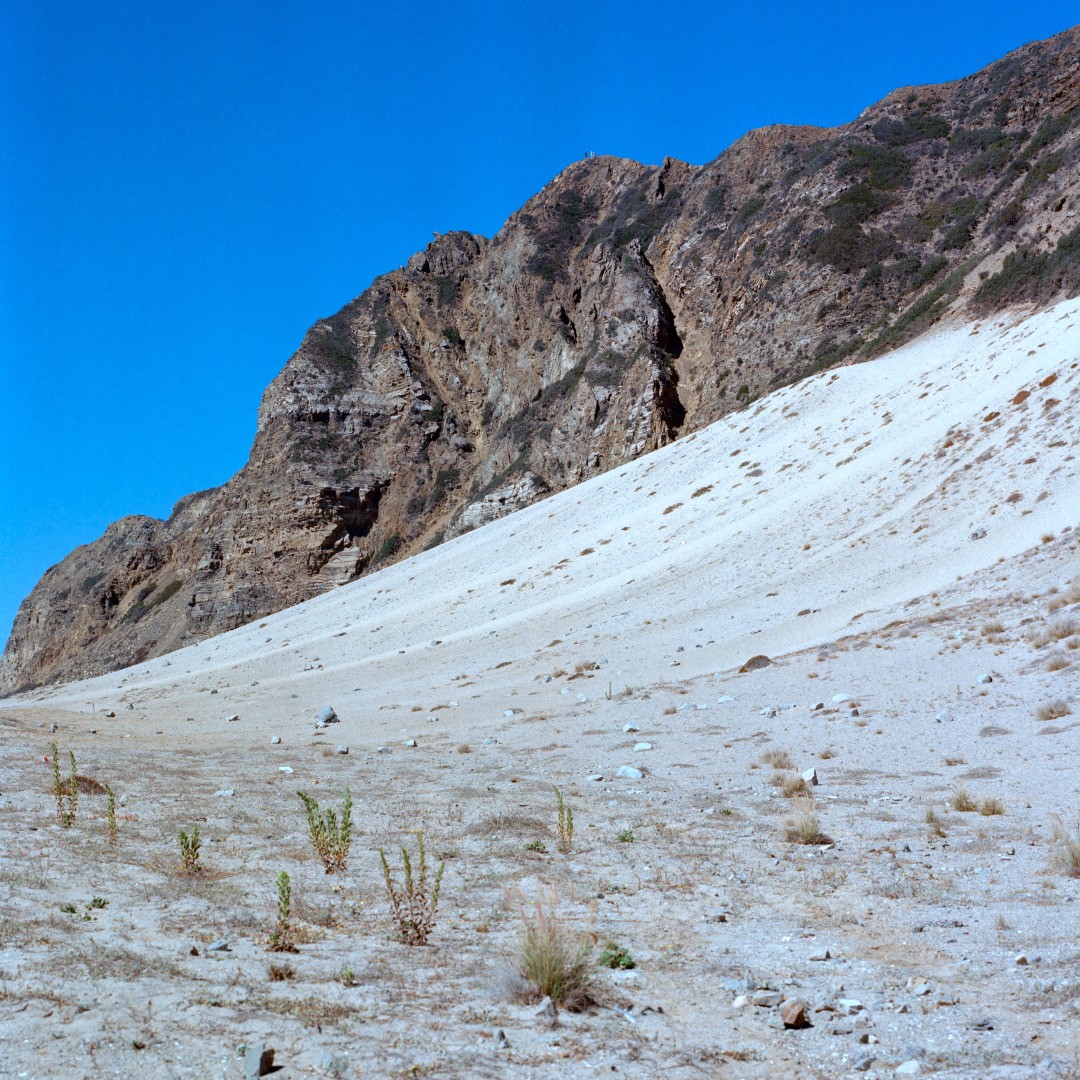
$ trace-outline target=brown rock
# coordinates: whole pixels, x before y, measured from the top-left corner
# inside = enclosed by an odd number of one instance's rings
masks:
[[[812,1026],[808,1015],[809,1007],[805,1001],[794,999],[783,1002],[780,1009],[784,1028],[800,1029]]]
[[[761,669],[771,665],[771,659],[763,654],[759,654],[752,657],[739,669],[740,673],[746,673]]]

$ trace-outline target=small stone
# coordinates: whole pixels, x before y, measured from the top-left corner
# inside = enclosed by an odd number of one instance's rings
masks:
[[[234,789],[220,789],[214,793],[214,797],[231,797],[235,795]]]
[[[347,1063],[342,1057],[335,1055],[330,1052],[325,1052],[316,1059],[315,1065],[323,1075],[336,1077],[345,1075]]]
[[[931,991],[931,987],[926,982],[920,982],[912,990],[913,996],[920,997],[929,995]]]
[[[389,754],[391,749],[387,746],[379,746],[377,749],[377,753],[382,754]]]
[[[639,742],[634,745],[634,751],[646,751],[652,749],[652,744],[648,742]]]
[[[840,693],[833,695],[831,699],[833,703],[838,704],[852,700],[852,695],[845,693]]]
[[[107,718],[114,718],[116,714],[112,709],[106,709],[103,714]]]
[[[336,748],[336,754],[343,755],[349,755],[349,746],[346,744],[339,744]]]
[[[510,1045],[509,1040],[502,1029],[499,1029],[496,1038],[496,1048],[500,1050],[510,1050]]]
[[[977,683],[981,684],[988,684],[993,682],[992,675],[984,673],[978,677]]]
[[[831,957],[830,950],[826,949],[823,951],[815,954],[809,957],[810,961],[817,962],[821,962],[828,961]]]
[[[1015,965],[1020,966],[1025,966],[1029,963],[1027,956],[1024,954],[1018,954],[1014,959]]]
[[[856,999],[844,998],[838,998],[835,1003],[837,1011],[844,1015],[854,1016],[863,1010],[863,1006],[861,1002]]]
[[[622,729],[624,733],[636,732],[640,730],[637,724],[631,721],[623,725]]]
[[[728,913],[723,911],[717,911],[706,916],[706,921],[712,923],[727,923],[728,919]]]
[[[325,706],[318,715],[315,722],[317,726],[324,726],[333,723],[338,723],[341,721],[332,706]]]
[[[576,696],[579,703],[584,703],[589,700],[588,695],[584,693],[580,693]]]
[[[988,531],[984,528],[980,528],[973,531],[970,535],[970,540],[977,541],[986,537]]]
[[[643,772],[629,765],[623,765],[618,768],[617,773],[618,777],[637,780],[642,778]]]
[[[819,786],[819,780],[815,768],[811,768],[802,772],[802,778],[805,783],[810,786]]]
[[[293,773],[293,768],[289,766],[279,766],[278,770],[284,773],[289,774]]]
[[[240,720],[240,716],[237,714],[233,714],[227,717],[227,722],[236,722]]]
[[[742,673],[746,673],[761,669],[769,666],[772,662],[770,658],[763,654],[759,654],[752,657],[745,662],[739,670]]]
[[[255,1080],[270,1073],[274,1068],[275,1050],[262,1043],[256,1043],[246,1048],[245,1057],[245,1080]]]
[[[135,706],[131,703],[127,703],[125,707],[127,711],[134,711]]]
[[[51,723],[49,729],[49,733],[56,733],[58,730],[58,725],[55,723]]]
[[[483,745],[492,745],[497,744],[498,741],[497,738],[492,737],[488,737],[483,740]]]
[[[819,711],[824,710],[825,706],[824,702],[819,702],[814,706],[812,711]]]
[[[728,703],[734,701],[734,697],[729,694],[724,694],[717,700],[717,704],[721,704]]]
[[[732,1003],[732,1009],[740,1009],[745,1007],[748,1003],[748,998],[746,994],[739,994],[734,999]]]
[[[415,748],[417,745],[417,739],[408,739],[405,744],[408,747]]]
[[[539,1005],[534,1014],[537,1018],[548,1023],[551,1027],[555,1027],[558,1023],[558,1011],[555,1005],[550,998],[546,996]]]
[[[850,710],[850,717],[859,717],[860,713],[859,709],[855,708]]]
[[[513,709],[508,709],[503,712],[504,717],[510,718],[514,718],[515,713]]]
[[[915,1059],[911,1059],[898,1066],[894,1071],[894,1075],[903,1076],[916,1076],[920,1075],[922,1071],[922,1067],[919,1061]]]
[[[808,1016],[808,1007],[806,1002],[798,999],[792,999],[783,1003],[781,1007],[781,1019],[784,1027],[790,1029],[800,1029],[812,1026]]]
[[[591,774],[586,778],[590,781],[597,782],[601,782],[604,778],[602,774]]]
[[[874,1063],[876,1059],[873,1055],[867,1054],[853,1063],[852,1067],[853,1071],[860,1072],[867,1072]]]
[[[935,720],[940,723],[950,721],[952,718],[950,714],[947,710],[942,710],[935,714]]]
[[[758,1007],[772,1008],[780,1005],[784,999],[784,995],[777,991],[770,991],[766,990],[756,992],[751,996],[750,1000],[752,1004]]]
[[[208,951],[225,952],[231,951],[229,943],[227,939],[220,939],[210,945]]]
[[[271,744],[276,745],[281,744],[282,740],[279,736],[273,736],[271,739]]]

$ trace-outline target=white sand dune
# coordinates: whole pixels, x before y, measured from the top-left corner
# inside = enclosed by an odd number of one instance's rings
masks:
[[[887,1075],[906,1060],[937,1076],[1075,1077],[1080,1007],[1075,934],[1080,881],[1061,871],[1055,814],[1075,821],[1080,721],[1080,299],[1044,311],[941,330],[874,362],[819,374],[646,457],[334,592],[199,645],[124,671],[0,702],[0,881],[6,906],[0,934],[0,1076],[240,1076],[236,1045],[270,1041],[291,1075],[596,1076],[598,1070],[631,1077]],[[552,1028],[498,985],[526,914],[545,883],[559,890],[565,924],[629,946],[639,967],[599,975],[598,1007]],[[418,825],[448,869],[433,949],[390,943],[375,847],[404,842]],[[46,754],[51,737],[126,798],[119,846],[104,846],[99,804],[68,831],[52,823]],[[345,879],[326,877],[310,854],[295,789],[333,796],[347,783],[357,795],[357,837]],[[267,982],[266,936],[277,869],[289,869],[311,932],[287,980]],[[784,832],[791,805],[778,785],[816,767],[816,808],[832,846],[798,846]],[[200,881],[176,877],[176,833],[201,821],[211,876]],[[814,1027],[785,1033],[776,1008],[743,1003],[760,986],[808,1001]],[[560,785],[579,825],[572,855],[554,853],[551,783]],[[1006,812],[982,815],[949,809],[959,784]],[[316,733],[312,720],[329,703],[342,723]],[[93,894],[111,901],[76,922],[56,904],[80,913]],[[743,675],[739,666],[761,653],[773,663]],[[765,753],[782,751],[793,766],[768,769]],[[206,952],[215,937],[229,937],[229,953]],[[928,807],[944,827],[927,831]]]
[[[1038,544],[1040,537],[1080,523],[1080,472],[1073,454],[1080,442],[1080,303],[1071,300],[1027,319],[1006,319],[937,332],[875,362],[817,375],[648,456],[372,576],[227,635],[124,672],[29,696],[70,707],[168,691],[155,707],[190,712],[188,695],[211,678],[259,679],[259,691],[228,695],[232,704],[262,711],[282,686],[298,680],[329,700],[361,687],[366,700],[438,698],[450,673],[471,673],[510,659],[514,673],[487,679],[508,686],[581,650],[633,669],[634,682],[660,679],[678,658],[682,677],[730,669],[754,653],[776,655],[830,640],[861,616],[863,629],[889,619],[894,607]],[[544,648],[556,637],[567,647]]]

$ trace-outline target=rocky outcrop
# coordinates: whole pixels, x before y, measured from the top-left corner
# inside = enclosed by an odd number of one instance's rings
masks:
[[[511,217],[494,238],[446,233],[332,317],[317,323],[264,395],[249,463],[223,487],[180,500],[168,521],[126,518],[49,570],[21,607],[0,667],[0,690],[101,673],[209,636],[302,600],[648,451],[746,405],[771,388],[838,363],[869,359],[957,311],[989,312],[1013,302],[1045,300],[1080,287],[1080,30],[1023,49],[957,84],[899,90],[841,129],[775,127],[750,133],[704,167],[668,160],[656,167],[603,156],[574,163]]]

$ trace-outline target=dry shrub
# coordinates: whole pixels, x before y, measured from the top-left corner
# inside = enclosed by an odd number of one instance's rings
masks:
[[[813,797],[801,796],[795,798],[793,815],[786,823],[786,836],[789,842],[810,845],[831,843],[830,839],[822,832]]]
[[[1080,603],[1080,578],[1074,578],[1064,590],[1054,595],[1047,603],[1047,612],[1051,614],[1065,607]]]
[[[971,796],[963,785],[957,785],[954,790],[950,802],[953,809],[959,812],[973,812],[978,809],[978,805],[973,797]]]
[[[940,820],[934,807],[930,805],[925,812],[925,821],[931,836],[941,837],[945,837],[945,833]]]
[[[1049,658],[1046,665],[1047,672],[1053,672],[1066,669],[1071,666],[1071,661],[1066,657],[1060,653],[1056,653]]]
[[[1028,635],[1028,641],[1035,648],[1041,648],[1052,642],[1061,640],[1080,633],[1080,621],[1072,618],[1059,618],[1047,624],[1040,629],[1031,631]]]
[[[767,764],[772,766],[777,769],[793,769],[794,765],[786,750],[778,748],[767,750],[763,755],[762,760]]]
[[[783,782],[781,790],[783,795],[788,798],[792,798],[809,795],[809,789],[806,783],[801,776],[796,775],[787,777]]]
[[[1070,714],[1071,710],[1068,702],[1063,699],[1058,699],[1041,706],[1036,710],[1035,717],[1038,722],[1046,722],[1063,717]]]
[[[979,813],[984,816],[991,816],[1004,815],[1005,811],[1004,803],[1001,799],[994,797],[988,797],[983,799],[979,805]]]
[[[1076,827],[1067,826],[1060,816],[1055,817],[1055,823],[1054,837],[1058,845],[1056,859],[1060,866],[1072,877],[1080,877],[1080,815],[1078,815]]]
[[[591,987],[593,976],[591,960],[591,942],[588,937],[575,935],[566,929],[553,914],[546,912],[542,904],[537,902],[532,918],[521,912],[526,923],[517,947],[515,973],[519,981],[515,996],[524,1001],[535,1002],[547,997],[557,1006],[572,1011],[580,1011],[592,1003]]]
[[[1003,623],[999,620],[994,619],[984,624],[980,630],[980,634],[985,637],[996,635],[1004,632],[1005,628]]]

